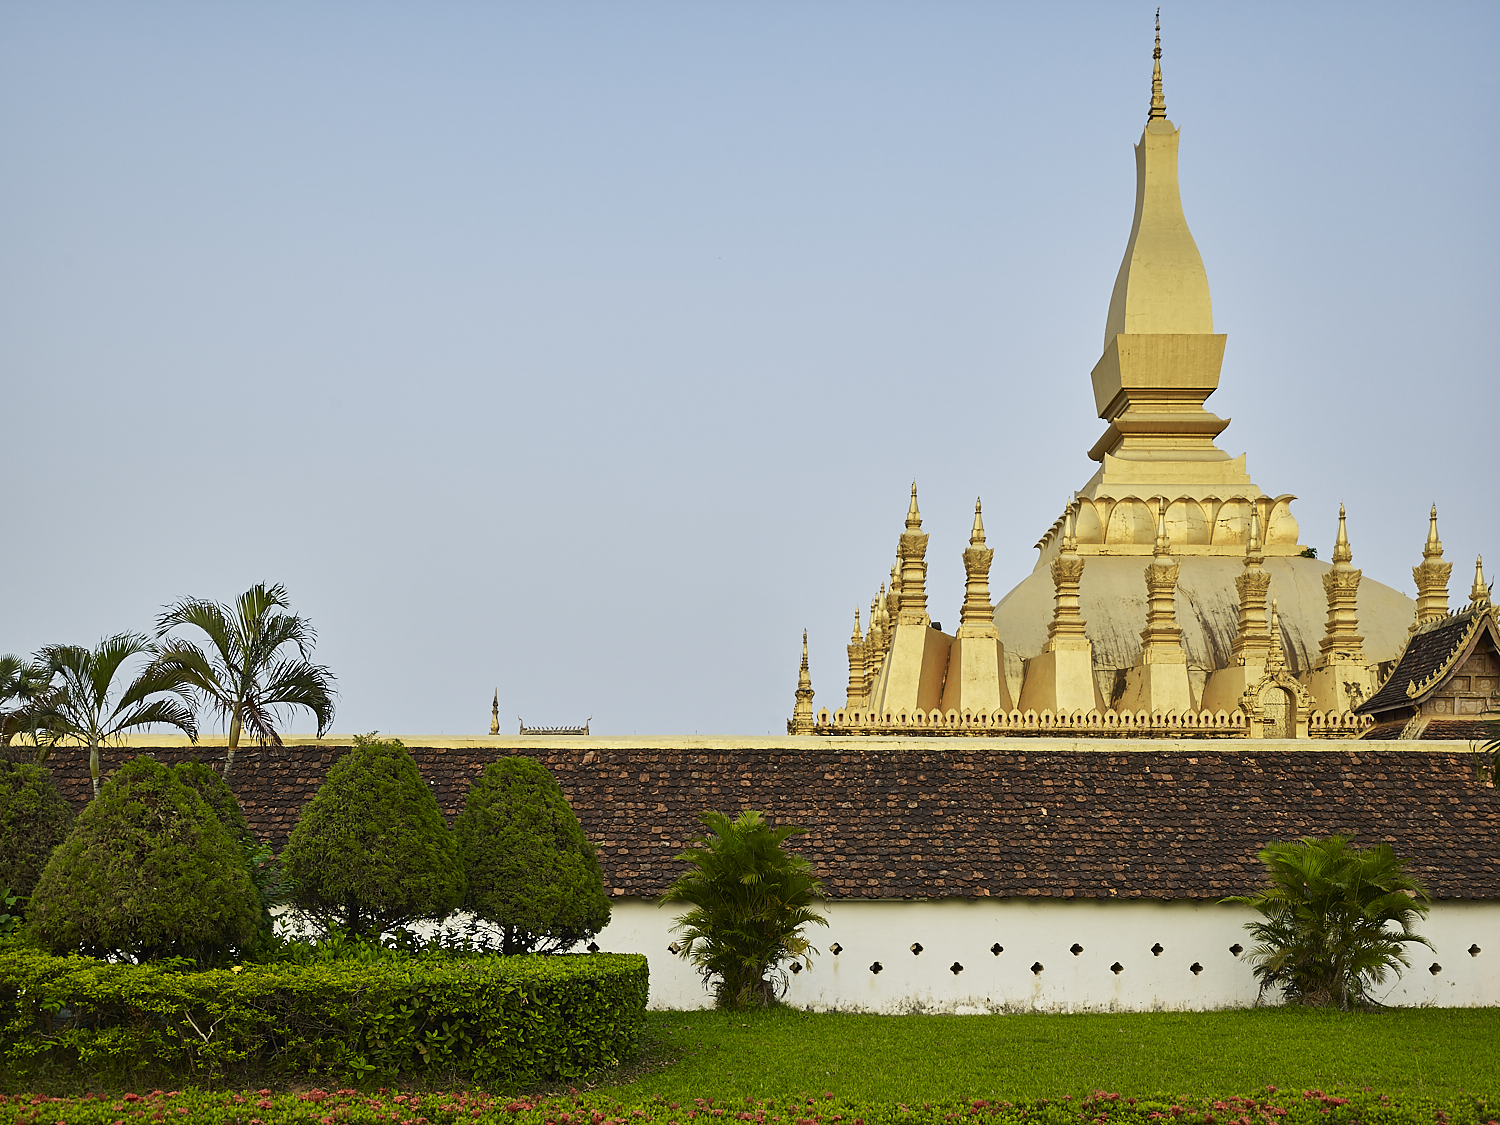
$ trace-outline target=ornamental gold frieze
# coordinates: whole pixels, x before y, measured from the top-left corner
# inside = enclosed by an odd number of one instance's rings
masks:
[[[1262,552],[1269,556],[1293,556],[1301,553],[1299,524],[1289,509],[1296,496],[1287,493],[1276,497],[1235,495],[1227,497],[1162,496],[1076,497],[1075,519],[1077,552],[1082,555],[1150,555],[1154,549],[1159,503],[1167,502],[1166,523],[1174,554],[1181,556],[1204,555],[1242,556],[1250,538],[1252,513],[1258,510],[1262,529]],[[1036,546],[1045,556],[1058,549],[1064,519],[1060,515]]]

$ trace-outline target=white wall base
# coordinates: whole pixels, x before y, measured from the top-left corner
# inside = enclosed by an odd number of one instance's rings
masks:
[[[1251,968],[1229,948],[1251,945],[1243,924],[1254,915],[1245,907],[1191,901],[1015,899],[976,898],[937,900],[839,900],[827,905],[828,928],[811,927],[813,944],[821,951],[810,969],[792,976],[785,1000],[795,1006],[817,1010],[974,1014],[1005,1011],[1196,1010],[1252,1004],[1258,989]],[[1436,947],[1411,946],[1412,967],[1373,991],[1386,1005],[1485,1006],[1500,1004],[1500,902],[1441,901],[1418,928]],[[710,1007],[712,999],[691,965],[668,952],[677,911],[644,899],[615,898],[611,924],[595,939],[602,950],[646,953],[650,963],[652,1009],[684,1009]]]

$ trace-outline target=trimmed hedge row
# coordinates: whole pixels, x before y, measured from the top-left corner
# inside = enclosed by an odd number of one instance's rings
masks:
[[[117,1125],[135,1120],[159,1121],[185,1117],[196,1123],[271,1125],[389,1125],[392,1121],[420,1125],[670,1125],[885,1125],[1089,1125],[1238,1125],[1494,1125],[1498,1110],[1482,1098],[1435,1099],[1351,1092],[1346,1098],[1321,1091],[1265,1092],[1255,1097],[1175,1100],[1160,1096],[1128,1098],[1102,1092],[1076,1102],[1070,1098],[1013,1103],[978,1100],[915,1106],[837,1099],[834,1095],[720,1103],[700,1097],[688,1105],[658,1100],[626,1108],[604,1093],[559,1099],[507,1099],[472,1093],[402,1092],[383,1088],[372,1094],[350,1089],[272,1095],[269,1091],[212,1093],[171,1091],[98,1098],[0,1099],[0,1120],[19,1125]]]
[[[247,965],[188,973],[157,964],[127,965],[11,947],[0,952],[0,1070],[10,1091],[58,1073],[116,1079],[173,1075],[175,1082],[206,1081],[230,1074],[337,1077],[351,1080],[414,1072],[461,1075],[483,1085],[521,1084],[579,1076],[615,1063],[629,1052],[642,1022],[648,993],[648,965],[642,955],[614,955],[422,958],[387,962]]]

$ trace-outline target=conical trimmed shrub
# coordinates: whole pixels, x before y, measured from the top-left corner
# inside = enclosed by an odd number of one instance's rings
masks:
[[[235,794],[219,772],[200,760],[193,760],[180,763],[174,769],[180,780],[198,793],[209,806],[232,837],[238,841],[253,841],[254,837]]]
[[[202,798],[169,767],[142,755],[120,768],[79,817],[68,838],[51,854],[28,908],[28,930],[35,941],[56,953],[78,951],[95,956],[128,956],[142,961],[180,955],[204,965],[218,964],[253,942],[260,909],[241,848]]]
[[[37,764],[9,762],[0,764],[0,891],[7,889],[21,899],[31,895],[52,852],[67,836],[75,821],[72,809],[61,794],[47,769]]]
[[[293,884],[291,903],[326,926],[338,925],[353,934],[378,933],[420,919],[442,920],[460,906],[464,893],[464,878],[455,838],[402,742],[359,736],[354,747],[330,769],[327,779],[302,812],[282,854],[284,872]]]
[[[487,766],[468,792],[466,803],[454,826],[468,884],[464,908],[501,929],[503,953],[564,950],[594,935],[608,923],[611,911],[597,857],[556,780],[543,766],[528,757],[506,757]]]

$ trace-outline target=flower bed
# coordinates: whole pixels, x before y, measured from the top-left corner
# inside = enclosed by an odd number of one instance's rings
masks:
[[[1497,1110],[1481,1098],[1438,1100],[1388,1096],[1366,1091],[1339,1094],[1320,1091],[1281,1092],[1271,1087],[1254,1096],[1180,1100],[1159,1097],[1132,1098],[1101,1092],[1076,1101],[1071,1098],[1017,1102],[976,1099],[957,1103],[910,1105],[849,1101],[829,1093],[791,1098],[723,1103],[701,1098],[685,1104],[660,1099],[628,1107],[606,1094],[516,1099],[470,1092],[403,1092],[383,1087],[371,1094],[348,1088],[276,1095],[267,1090],[232,1092],[165,1091],[86,1098],[0,1097],[0,1121],[18,1125],[125,1125],[183,1120],[226,1125],[375,1125],[443,1125],[501,1123],[508,1125],[756,1125],[1016,1125],[1334,1125],[1497,1125]]]

